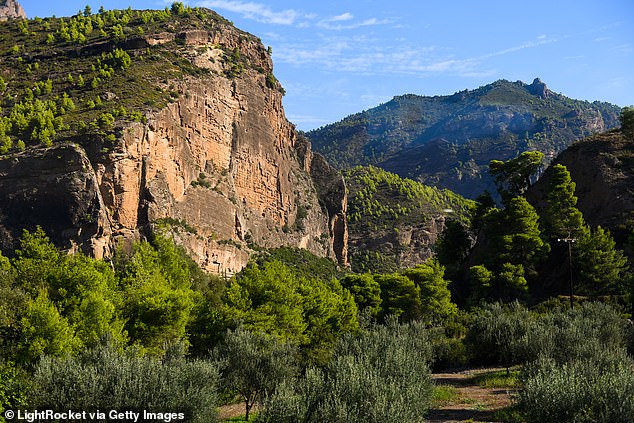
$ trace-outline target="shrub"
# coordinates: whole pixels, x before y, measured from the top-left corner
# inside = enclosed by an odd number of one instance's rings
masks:
[[[262,333],[250,333],[240,326],[235,331],[228,330],[223,343],[214,350],[213,355],[218,361],[221,369],[225,387],[238,393],[245,403],[245,420],[249,420],[250,411],[253,405],[273,393],[278,384],[294,376],[297,351],[291,344],[280,341],[276,338]]]
[[[531,361],[524,370],[525,388],[520,397],[520,405],[525,411],[529,422],[555,421],[560,422],[634,422],[634,363],[627,355],[626,346],[629,328],[625,320],[611,307],[600,303],[587,303],[572,310],[556,311],[540,319],[534,331],[528,335],[529,357]]]
[[[561,364],[580,359],[588,359],[602,355],[602,351],[621,349],[626,346],[628,339],[628,324],[613,307],[600,303],[584,303],[579,307],[551,312],[538,320],[526,337],[526,355],[525,359],[533,361],[541,357],[549,358]]]
[[[551,359],[541,359],[534,363],[525,382],[524,390],[520,394],[520,406],[525,410],[527,422],[557,422],[562,423],[573,422],[577,423],[594,422],[626,423],[634,421],[634,364],[621,350],[602,351],[597,359],[583,359],[560,365]]]
[[[105,342],[100,345],[79,355],[75,358],[60,359],[47,356],[42,359],[35,372],[34,378],[38,386],[35,396],[35,407],[41,409],[68,410],[84,410],[89,411],[114,409],[141,412],[145,410],[158,413],[184,413],[186,422],[216,422],[216,401],[219,376],[217,367],[209,362],[199,360],[187,361],[175,353],[163,360],[139,356],[136,350],[119,351],[111,342]]]
[[[308,368],[305,377],[294,384],[290,382],[284,383],[266,405],[256,421],[263,422],[328,422],[357,421],[382,423],[422,421],[431,401],[432,389],[429,366],[433,354],[423,326],[419,323],[399,324],[391,318],[385,326],[377,326],[361,332],[358,336],[345,335],[337,346],[333,361],[322,370],[317,368]]]
[[[534,324],[534,319],[526,308],[519,303],[515,302],[508,305],[504,305],[500,303],[494,303],[486,306],[475,318],[469,330],[465,341],[470,349],[472,357],[476,362],[485,363],[495,363],[509,366],[520,363],[526,359],[527,349],[527,334],[532,331]]]

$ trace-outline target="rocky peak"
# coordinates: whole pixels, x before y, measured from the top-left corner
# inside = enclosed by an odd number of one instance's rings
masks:
[[[0,21],[5,21],[11,19],[17,19],[19,18],[26,19],[27,17],[25,12],[21,5],[15,0],[0,0]]]
[[[541,98],[547,98],[551,92],[548,88],[546,84],[541,81],[540,78],[535,78],[531,85],[530,84],[527,88],[530,93],[537,96]]]

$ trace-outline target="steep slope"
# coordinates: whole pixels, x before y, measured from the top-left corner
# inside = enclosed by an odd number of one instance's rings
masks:
[[[530,85],[520,82],[499,81],[475,90],[465,90],[450,96],[423,97],[414,95],[399,96],[380,106],[348,117],[341,121],[307,133],[315,149],[325,155],[330,162],[340,168],[371,164],[426,184],[449,189],[473,199],[486,189],[494,191],[494,185],[486,170],[491,159],[507,160],[526,150],[540,150],[551,159],[573,142],[594,133],[617,127],[620,108],[606,103],[578,101],[553,92],[538,78]]]
[[[627,137],[619,130],[598,134],[573,144],[559,155],[552,164],[561,164],[567,167],[576,186],[575,194],[578,198],[577,206],[582,212],[587,223],[593,227],[600,225],[611,230],[620,248],[624,248],[630,257],[634,256],[634,139]],[[540,212],[545,208],[545,198],[552,172],[550,167],[526,195]]]
[[[319,170],[327,174],[316,185],[311,178],[312,152],[308,143],[299,143],[296,131],[284,116],[281,87],[273,75],[271,57],[258,38],[239,30],[210,10],[189,8],[177,3],[168,11],[100,11],[67,18],[9,22],[0,25],[2,63],[1,67],[2,115],[0,130],[0,209],[0,232],[3,249],[13,248],[22,229],[42,225],[57,244],[70,249],[79,249],[98,257],[110,257],[116,245],[127,242],[155,230],[168,230],[205,270],[231,273],[242,268],[252,252],[262,247],[293,246],[305,248],[318,255],[336,258],[344,265],[346,235],[331,223],[346,211],[346,189],[329,193],[331,208],[321,207],[318,189],[328,177],[344,185],[339,174],[320,162]]]
[[[420,264],[433,255],[433,247],[438,237],[444,230],[448,219],[467,222],[473,202],[449,191],[423,185],[415,181],[401,178],[397,175],[372,166],[367,167],[356,167],[344,172],[349,191],[349,253],[352,270],[359,272],[391,272]]]

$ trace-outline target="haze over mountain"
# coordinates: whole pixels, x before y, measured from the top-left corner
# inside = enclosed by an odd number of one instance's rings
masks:
[[[360,165],[374,165],[408,178],[474,198],[485,190],[496,191],[487,170],[490,159],[507,160],[526,150],[538,150],[544,152],[548,161],[575,141],[594,133],[601,132],[617,126],[620,107],[608,103],[580,101],[553,92],[537,77],[531,84],[501,80],[474,90],[465,90],[452,95],[427,97],[415,95],[398,96],[379,106],[350,116],[340,121],[306,133],[315,149],[325,155],[330,162],[342,169]]]

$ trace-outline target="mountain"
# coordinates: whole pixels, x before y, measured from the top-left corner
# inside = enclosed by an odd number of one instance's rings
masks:
[[[373,166],[363,167],[359,166],[344,172],[349,194],[348,214],[349,220],[349,254],[352,270],[358,272],[392,272],[417,265],[423,262],[434,254],[434,245],[450,219],[467,224],[474,203],[450,191],[427,186],[413,180],[401,178],[397,175]]]
[[[577,206],[583,214],[586,221],[592,227],[601,226],[610,230],[620,248],[623,248],[630,258],[634,258],[634,138],[618,130],[595,135],[575,143],[565,150],[552,163],[561,164],[567,167],[576,186],[575,194],[578,198]],[[528,190],[527,198],[541,213],[545,208],[545,200],[552,173],[552,167],[545,171],[541,178]]]
[[[0,0],[0,21],[5,21],[11,19],[26,19],[26,14],[24,10],[18,2],[14,0]]]
[[[466,90],[447,96],[426,97],[414,95],[399,96],[382,105],[348,117],[339,122],[306,133],[315,150],[325,155],[329,162],[342,170],[358,165],[374,165],[404,177],[414,179],[426,184],[448,189],[472,199],[487,189],[495,193],[495,186],[487,171],[490,159],[507,160],[526,150],[538,150],[544,152],[548,162],[572,143],[591,134],[608,130],[617,126],[620,108],[609,103],[579,101],[554,93],[538,78],[530,84],[501,80],[474,90]]]
[[[156,231],[169,232],[205,270],[230,274],[242,268],[254,251],[282,246],[300,247],[346,264],[347,230],[345,215],[347,198],[342,176],[311,150],[310,143],[301,138],[285,117],[282,102],[283,89],[274,76],[270,54],[257,37],[240,30],[211,10],[187,7],[175,2],[171,9],[155,11],[85,11],[73,17],[0,22],[0,93],[0,248],[6,252],[15,248],[23,229],[32,230],[40,224],[58,246],[73,251],[80,250],[97,257],[111,257],[115,249]]]

